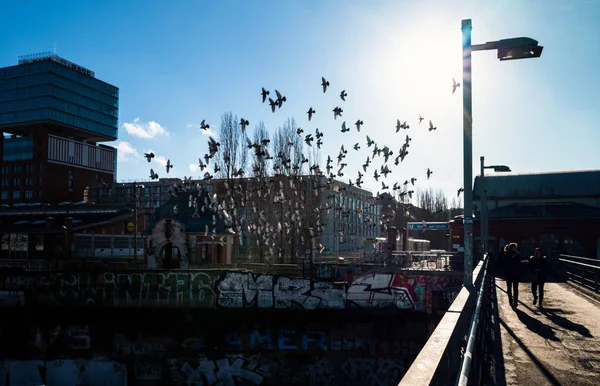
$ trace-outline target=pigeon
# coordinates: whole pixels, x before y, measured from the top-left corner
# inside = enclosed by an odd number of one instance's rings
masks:
[[[338,116],[342,116],[343,109],[340,108],[340,107],[336,107],[332,110],[334,114],[334,119],[337,119]]]
[[[437,127],[434,127],[434,126],[431,120],[429,122],[429,131],[432,131],[437,129]]]
[[[275,113],[275,109],[277,105],[278,107],[278,103],[276,102],[271,98],[269,98],[269,102],[272,112]]]
[[[262,96],[262,103],[265,103],[266,99],[270,92],[266,90],[265,89],[263,86],[261,94]]]
[[[169,174],[170,169],[174,168],[173,167],[173,166],[170,162],[170,158],[168,161],[167,159],[166,170],[167,174]]]
[[[330,84],[329,81],[327,81],[323,76],[322,78],[322,82],[321,84],[323,88],[323,92],[324,94],[327,90],[327,88]]]
[[[153,180],[158,179],[158,175],[157,172],[156,174],[152,168],[150,171],[150,178]]]
[[[463,192],[464,192],[464,187],[463,189],[462,187],[458,189],[457,193],[457,197],[460,197],[460,193]]]
[[[244,119],[245,118],[241,118],[240,124],[242,128],[242,133],[245,133],[247,125],[249,125],[249,121]]]
[[[364,123],[361,119],[357,120],[355,124],[357,128],[357,131],[360,132],[361,127]]]
[[[316,109],[315,111],[312,107],[308,110],[307,115],[308,113],[308,120],[311,121],[312,117],[313,114],[316,113]]]
[[[346,91],[344,90],[342,90],[340,94],[340,98],[344,101],[346,101],[345,98],[347,95]]]
[[[429,179],[431,174],[433,174],[433,170],[432,172],[429,167],[427,171],[427,177],[429,181]]]
[[[283,103],[287,101],[287,99],[284,95],[283,97],[278,90],[275,90],[276,96],[277,94],[277,98],[276,102],[279,108],[281,108]]]
[[[453,95],[455,92],[457,87],[460,87],[460,83],[457,83],[455,79],[453,77],[452,93]]]
[[[205,123],[205,119],[204,121],[203,119],[200,125],[200,129],[204,130],[208,130],[210,127],[209,125]]]
[[[146,158],[149,164],[151,161],[151,159],[155,157],[155,156],[153,152],[149,152],[151,153],[145,153],[144,155]]]
[[[423,118],[419,113],[419,124],[424,120],[424,116]]]

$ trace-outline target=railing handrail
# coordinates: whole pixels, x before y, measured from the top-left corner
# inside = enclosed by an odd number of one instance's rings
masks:
[[[467,384],[471,368],[473,349],[474,349],[476,332],[479,322],[479,315],[481,311],[481,306],[485,289],[489,260],[487,253],[484,257],[484,269],[476,304],[475,310],[472,317],[468,334],[468,339],[467,344],[462,361],[460,374],[457,381],[457,385],[466,386]]]
[[[459,329],[458,324],[465,309],[469,309],[473,299],[472,292],[467,288],[463,286],[448,310],[444,315],[431,335],[428,340],[404,375],[398,386],[427,385],[432,385],[439,370],[444,372],[447,377],[447,371],[441,370],[442,363],[445,359],[445,351],[455,344],[453,342]],[[479,261],[473,271],[473,284],[477,283],[482,276],[483,272],[483,262]]]
[[[559,257],[575,258],[577,259],[593,261],[599,263],[600,263],[600,259],[594,259],[585,257],[575,256],[573,255],[559,254]]]
[[[583,263],[579,262],[573,261],[566,259],[559,258],[558,260],[562,262],[566,262],[570,264],[573,264],[582,266],[595,269],[600,270],[600,266],[596,266]]]

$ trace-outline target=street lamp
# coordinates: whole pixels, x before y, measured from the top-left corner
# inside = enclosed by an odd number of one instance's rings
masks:
[[[136,184],[134,181],[134,192],[133,196],[134,200],[134,264],[137,263],[138,229],[138,201],[141,199],[138,195],[138,188],[144,189],[146,187],[142,184]]]
[[[488,252],[488,243],[489,223],[487,205],[487,187],[484,173],[485,169],[491,169],[497,172],[511,172],[511,169],[505,165],[493,165],[485,166],[484,160],[484,156],[480,156],[480,163],[481,188],[480,199],[480,232],[482,253]]]
[[[466,288],[472,289],[473,247],[472,224],[473,220],[472,185],[472,122],[471,55],[471,51],[497,50],[499,61],[540,57],[543,49],[536,40],[524,37],[499,40],[477,45],[471,45],[471,39],[472,23],[471,19],[462,20],[463,79],[463,145],[464,179],[463,183],[464,191],[464,284]]]

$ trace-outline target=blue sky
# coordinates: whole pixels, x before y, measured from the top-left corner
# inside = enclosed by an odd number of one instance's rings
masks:
[[[529,36],[545,47],[540,59],[498,62],[494,51],[473,53],[473,146],[474,176],[479,172],[479,155],[485,155],[487,163],[508,164],[515,173],[599,168],[600,72],[600,2],[594,0],[404,1],[118,1],[32,1],[12,2],[0,27],[3,42],[0,51],[0,66],[16,65],[18,55],[57,49],[58,55],[95,71],[97,77],[120,88],[119,141],[113,145],[120,147],[119,180],[147,178],[151,165],[163,178],[165,171],[158,163],[148,164],[141,155],[150,149],[175,164],[170,176],[201,176],[188,167],[207,151],[207,139],[197,127],[203,118],[215,129],[223,112],[230,111],[249,120],[251,129],[262,119],[271,131],[292,116],[306,132],[318,128],[325,133],[322,156],[336,155],[342,142],[348,147],[361,141],[361,152],[349,151],[345,176],[354,176],[366,157],[365,134],[397,153],[407,133],[413,138],[407,158],[385,180],[390,184],[417,176],[418,188],[440,187],[452,198],[462,183],[462,93],[451,94],[452,76],[461,82],[461,18],[473,19],[473,44],[510,37]],[[274,114],[260,99],[260,87],[281,90],[289,101]],[[365,121],[362,131],[340,134],[341,122],[353,123],[358,119]],[[381,188],[369,171],[364,185],[375,193]],[[396,119],[407,120],[411,127],[408,132],[395,133]],[[338,104],[345,110],[342,119],[333,120],[332,109]],[[332,83],[325,96],[319,84],[322,75]],[[431,118],[438,130],[429,133],[425,125]],[[306,111],[312,106],[317,112],[309,124]],[[338,97],[343,88],[348,92],[347,103]],[[428,182],[425,174],[428,167],[435,171]],[[419,113],[427,119],[418,125]]]

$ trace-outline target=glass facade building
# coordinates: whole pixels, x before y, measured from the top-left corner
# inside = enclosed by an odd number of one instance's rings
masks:
[[[15,66],[0,68],[0,127],[6,127],[45,122],[52,122],[71,127],[73,131],[80,132],[79,136],[98,142],[116,140],[118,136],[118,88],[95,78],[91,72],[53,55],[33,60]]]

